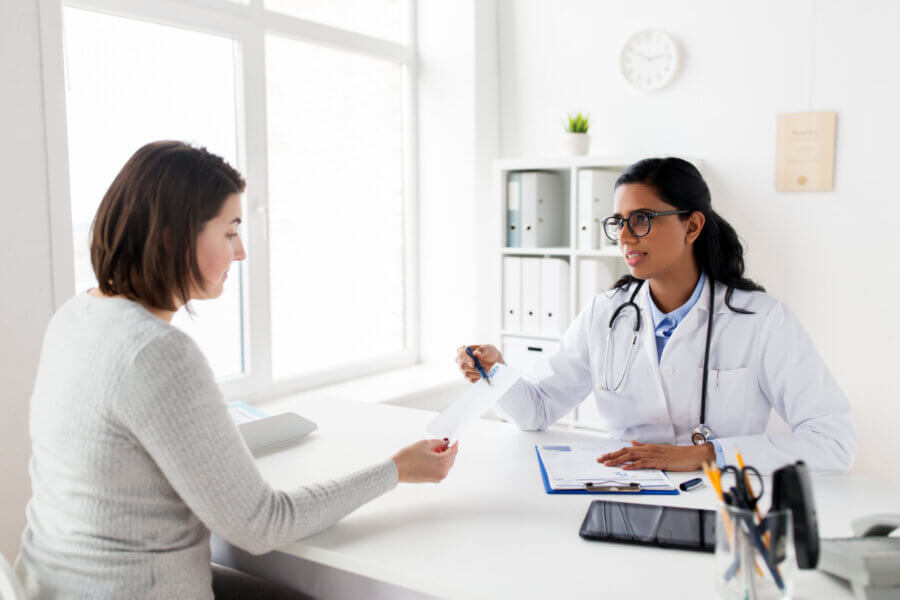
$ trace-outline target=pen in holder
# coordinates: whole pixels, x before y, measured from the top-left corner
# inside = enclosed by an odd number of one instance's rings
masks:
[[[748,600],[791,599],[794,576],[797,566],[794,544],[791,510],[770,511],[759,523],[753,511],[725,504],[717,514],[715,557],[715,586],[720,598]]]

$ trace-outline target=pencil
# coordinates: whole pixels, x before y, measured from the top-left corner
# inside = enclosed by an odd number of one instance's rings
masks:
[[[725,504],[721,486],[721,482],[716,469],[714,470],[712,466],[708,463],[704,462],[702,468],[711,485],[716,492],[722,506],[722,513],[723,521],[729,541],[729,544],[733,544],[733,539],[731,533],[730,521]]]
[[[739,450],[735,447],[736,458],[739,468],[743,471],[745,464]],[[752,488],[750,484],[749,476],[744,472],[744,479],[745,487],[749,495],[753,494]],[[754,514],[761,524],[762,521],[762,517],[757,503],[754,507]],[[769,550],[769,532],[765,532],[763,539],[766,550]],[[761,570],[754,557],[754,564],[759,575],[762,576]]]
[[[734,542],[731,530],[730,520],[724,500],[721,483],[721,471],[709,463],[703,462],[702,467],[704,472],[709,479],[712,486],[716,492],[722,505],[723,526],[725,527],[727,536],[729,541],[729,545],[733,546]],[[761,569],[754,558],[754,565],[758,575],[762,578],[763,574]]]
[[[744,474],[744,479],[745,487],[750,495],[754,494],[753,493],[752,486],[751,488],[749,477],[745,472]],[[740,452],[736,449],[736,457],[739,468],[743,470],[745,466],[743,459]],[[758,519],[762,520],[761,514],[757,504],[754,508],[755,514]]]

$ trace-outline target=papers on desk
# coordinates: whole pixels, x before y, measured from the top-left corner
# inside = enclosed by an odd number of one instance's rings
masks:
[[[242,401],[228,403],[228,411],[234,422],[238,425],[264,418],[268,416],[262,411]]]
[[[520,378],[520,374],[506,365],[498,363],[492,367],[488,373],[492,386],[483,378],[471,385],[464,395],[441,413],[426,426],[426,432],[440,439],[449,439],[451,444],[458,440],[462,432],[485,413],[492,403],[503,396]]]
[[[549,444],[536,446],[539,458],[546,475],[547,492],[585,491],[585,484],[589,482],[595,485],[627,485],[631,483],[641,484],[641,489],[651,493],[677,493],[675,486],[663,471],[652,469],[624,470],[619,467],[609,467],[597,462],[597,458],[608,452],[614,451],[631,444],[623,441],[611,440],[600,443],[582,446]]]

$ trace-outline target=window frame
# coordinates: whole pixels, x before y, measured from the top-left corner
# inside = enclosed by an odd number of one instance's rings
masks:
[[[66,102],[63,7],[72,7],[227,37],[235,40],[237,157],[247,181],[245,225],[249,261],[242,263],[242,287],[244,374],[218,381],[226,399],[256,401],[417,363],[419,359],[418,249],[417,49],[416,0],[404,0],[406,43],[398,43],[263,9],[263,0],[248,0],[247,5],[224,0],[39,0],[51,243],[53,297],[56,310],[75,293]],[[282,380],[273,379],[271,349],[270,253],[268,233],[268,161],[265,38],[268,33],[404,65],[403,98],[404,150],[403,163],[404,313],[405,349],[368,360]]]

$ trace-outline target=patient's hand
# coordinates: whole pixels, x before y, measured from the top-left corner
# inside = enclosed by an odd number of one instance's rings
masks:
[[[399,482],[440,482],[446,477],[455,460],[458,449],[458,442],[448,447],[446,441],[433,439],[419,441],[397,452],[392,458],[398,468]]]

